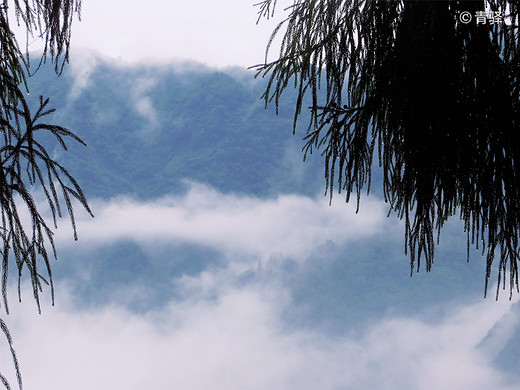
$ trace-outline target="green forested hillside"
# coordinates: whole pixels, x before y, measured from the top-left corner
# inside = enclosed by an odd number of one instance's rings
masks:
[[[185,178],[208,184],[220,190],[264,196],[290,192],[312,195],[324,190],[322,161],[318,158],[310,158],[304,167],[300,152],[302,134],[292,137],[291,132],[290,100],[286,102],[287,108],[282,107],[277,117],[271,109],[266,111],[260,99],[261,87],[253,83],[245,84],[224,73],[210,70],[194,75],[156,68],[120,69],[101,65],[88,75],[89,86],[76,95],[69,93],[73,83],[70,69],[59,79],[46,69],[41,69],[31,80],[31,96],[43,93],[51,95],[51,103],[57,110],[55,118],[78,134],[89,146],[85,149],[75,144],[69,153],[63,154],[61,160],[81,181],[88,196],[105,198],[121,193],[134,195],[141,198],[150,198],[181,189],[181,179]]]
[[[51,105],[56,108],[55,120],[77,132],[88,144],[88,148],[72,145],[69,153],[59,152],[60,160],[81,183],[88,197],[105,199],[120,195],[146,200],[184,191],[184,179],[206,184],[224,193],[245,194],[261,198],[293,193],[314,197],[324,193],[323,163],[318,152],[303,163],[301,153],[303,130],[292,136],[293,102],[290,97],[282,102],[277,116],[271,106],[267,111],[259,99],[263,89],[263,80],[254,81],[244,70],[240,75],[207,69],[176,71],[172,68],[150,67],[116,67],[102,62],[87,74],[88,82],[79,92],[70,69],[59,79],[44,66],[30,81],[32,97],[42,93],[51,96]],[[294,301],[294,312],[285,313],[288,318],[298,319],[301,324],[339,328],[390,313],[410,314],[448,302],[482,296],[484,283],[484,263],[477,254],[468,265],[465,256],[465,236],[460,225],[453,224],[444,230],[432,273],[410,276],[408,259],[403,252],[403,243],[381,235],[343,246],[330,241],[315,249],[306,260],[274,257],[267,265],[245,272],[236,283],[263,283],[275,273],[285,281]],[[134,242],[124,241],[82,252],[64,251],[55,267],[59,277],[77,281],[77,298],[85,302],[99,303],[110,299],[110,295],[135,285],[150,292],[146,299],[128,298],[133,308],[148,310],[176,295],[173,279],[182,275],[199,273],[207,267],[219,268],[221,255],[213,249],[177,243],[167,246],[157,246],[153,252],[146,252]],[[380,193],[380,176],[376,167],[373,176],[372,193]],[[88,283],[84,283],[84,270],[89,272]],[[341,195],[334,202],[342,202]]]

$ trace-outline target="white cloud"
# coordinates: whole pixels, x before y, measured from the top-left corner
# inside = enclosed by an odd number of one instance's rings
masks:
[[[150,89],[154,87],[157,83],[156,79],[148,77],[140,77],[133,84],[131,95],[132,102],[137,113],[147,121],[147,123],[144,127],[143,133],[148,133],[156,129],[159,123],[158,120],[158,114],[153,105],[151,99],[147,95]]]
[[[167,304],[145,314],[132,313],[116,300],[102,307],[85,309],[73,306],[75,301],[64,285],[57,285],[57,308],[43,304],[43,314],[39,317],[27,291],[22,305],[11,304],[11,314],[8,319],[22,366],[26,388],[50,389],[55,390],[105,388],[130,390],[144,388],[167,390],[174,388],[223,390],[244,389],[316,390],[361,389],[443,390],[453,388],[463,390],[507,389],[503,376],[489,364],[507,340],[511,326],[518,322],[518,313],[511,310],[512,302],[490,300],[473,302],[449,310],[440,318],[421,316],[380,319],[362,329],[351,329],[346,323],[343,335],[286,322],[284,314],[293,307],[288,287],[274,280],[235,284],[241,262],[232,259],[225,267],[214,270],[208,268],[194,276],[184,276],[173,281],[181,294]],[[241,255],[269,256],[272,252],[283,252],[298,259],[327,239],[344,242],[383,232],[401,237],[402,229],[393,229],[393,222],[386,220],[385,204],[377,200],[363,201],[360,214],[355,214],[354,206],[336,202],[330,208],[325,197],[280,196],[274,200],[220,193],[208,187],[193,183],[184,196],[170,196],[151,202],[140,202],[127,198],[92,202],[97,216],[94,220],[79,218],[81,243],[90,247],[126,238],[145,243],[180,241],[215,247],[239,259]],[[0,369],[11,364],[6,350]],[[489,330],[495,330],[495,337],[487,337]],[[134,293],[147,294],[144,288]]]
[[[80,245],[98,245],[122,239],[131,239],[141,243],[181,241],[212,247],[227,253],[259,256],[264,259],[275,253],[297,258],[303,257],[317,246],[329,240],[338,244],[367,237],[388,229],[387,235],[396,225],[396,220],[387,220],[385,203],[374,199],[364,201],[359,213],[355,214],[355,205],[337,201],[330,207],[326,197],[320,196],[315,199],[296,195],[285,195],[272,199],[262,199],[231,194],[223,194],[201,184],[191,183],[189,191],[183,196],[168,196],[154,201],[140,202],[127,197],[121,197],[108,201],[93,201],[91,205],[96,217],[92,219],[79,217],[77,222],[80,238]],[[71,244],[69,232],[59,228],[60,246]]]
[[[69,94],[69,98],[68,102],[69,104],[81,94],[83,90],[89,86],[90,78],[100,61],[100,54],[90,50],[88,51],[78,51],[75,55],[74,61],[71,61],[70,65],[71,69],[70,76],[73,79],[71,88]]]
[[[174,388],[224,390],[241,389],[262,390],[270,388],[284,390],[380,389],[425,390],[457,389],[464,390],[509,389],[502,382],[501,374],[488,365],[491,357],[476,347],[495,323],[511,310],[511,302],[489,300],[454,309],[440,321],[428,323],[419,319],[401,318],[382,320],[356,333],[340,335],[326,334],[280,324],[280,313],[291,303],[282,290],[267,294],[260,288],[233,288],[221,285],[217,295],[211,298],[194,294],[183,301],[172,302],[163,310],[140,316],[114,306],[86,311],[72,307],[62,286],[57,308],[44,308],[43,315],[37,316],[32,305],[16,305],[9,320],[22,366],[26,388],[62,390],[73,388],[77,390],[97,388],[132,389],[148,388],[167,390]],[[207,280],[200,279],[198,283],[205,284]],[[4,359],[3,366],[10,362]]]

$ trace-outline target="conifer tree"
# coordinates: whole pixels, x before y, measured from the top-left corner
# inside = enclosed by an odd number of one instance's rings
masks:
[[[75,15],[79,16],[80,0],[4,0],[0,6],[0,133],[0,242],[2,302],[5,312],[9,313],[7,292],[9,268],[13,265],[18,275],[18,297],[20,301],[22,274],[29,273],[34,299],[40,312],[40,294],[43,290],[43,284],[49,284],[53,303],[54,295],[50,258],[57,256],[53,241],[53,228],[57,228],[57,218],[68,213],[72,223],[75,240],[77,237],[72,202],[73,197],[90,213],[86,199],[79,185],[64,167],[51,157],[51,153],[40,141],[42,133],[50,133],[65,150],[67,138],[83,143],[76,135],[60,126],[41,121],[55,110],[48,108],[49,99],[40,98],[37,109],[33,112],[26,97],[29,93],[28,80],[30,70],[28,47],[22,53],[12,29],[12,23],[25,26],[28,38],[41,38],[44,43],[43,53],[39,62],[40,66],[49,57],[54,64],[56,72],[60,73],[68,60],[71,29],[71,25]],[[4,321],[0,319],[0,327],[7,339],[13,360],[19,388],[22,388],[21,376],[10,333]],[[43,192],[52,217],[52,226],[43,216],[41,207],[33,196],[35,191]],[[0,380],[6,389],[11,389],[6,377],[0,373]],[[44,271],[38,265],[43,260]],[[64,202],[66,211],[62,210]]]
[[[306,95],[312,100],[304,153],[320,150],[324,157],[326,186],[331,198],[334,190],[345,191],[347,203],[355,191],[359,208],[361,192],[370,189],[371,172],[375,153],[383,173],[383,192],[390,211],[405,221],[405,251],[410,255],[411,271],[418,270],[423,255],[427,272],[431,269],[441,230],[448,218],[457,215],[463,220],[467,237],[468,260],[471,245],[481,249],[486,258],[485,293],[495,258],[498,254],[498,286],[509,283],[510,297],[518,282],[518,264],[520,252],[520,146],[517,135],[520,129],[520,60],[519,27],[520,3],[516,0],[443,1],[397,0],[294,0],[287,17],[275,30],[267,47],[265,63],[252,67],[263,77],[268,77],[268,85],[263,97],[266,104],[274,101],[276,105],[285,89],[293,85],[298,91],[294,120],[295,127]],[[273,16],[277,0],[265,0],[259,3],[259,18]],[[274,38],[281,33],[282,39],[279,57],[273,61],[266,60]],[[321,86],[325,94],[317,94]]]

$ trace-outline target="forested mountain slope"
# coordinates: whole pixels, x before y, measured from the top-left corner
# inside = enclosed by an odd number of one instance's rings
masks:
[[[53,119],[75,131],[89,147],[72,144],[68,153],[57,150],[61,161],[80,182],[89,198],[109,199],[121,195],[143,200],[184,193],[189,186],[186,181],[202,183],[220,192],[260,198],[273,198],[287,193],[319,198],[324,192],[323,163],[317,152],[304,163],[300,152],[305,126],[294,137],[291,130],[293,102],[289,97],[282,102],[277,116],[272,106],[266,110],[259,98],[263,90],[264,80],[253,80],[252,74],[232,69],[228,72],[202,68],[183,68],[151,66],[121,67],[99,60],[98,64],[83,73],[69,69],[58,79],[49,67],[42,67],[30,81],[31,94],[35,99],[41,92],[52,96],[51,105],[57,109]],[[403,241],[382,237],[347,246],[329,240],[309,254],[306,261],[284,258],[276,261],[276,268],[288,266],[287,283],[292,286],[295,302],[303,302],[312,309],[307,314],[316,320],[313,310],[326,311],[334,317],[353,319],[378,314],[390,308],[409,312],[455,298],[483,293],[483,266],[478,255],[467,265],[461,225],[453,225],[443,233],[437,261],[431,274],[421,273],[410,279],[408,259],[403,253]],[[213,249],[179,243],[170,254],[178,260],[171,262],[165,261],[165,251],[146,253],[135,243],[127,240],[96,249],[93,262],[91,250],[73,255],[92,271],[91,283],[82,287],[82,297],[107,296],[103,290],[130,283],[145,283],[162,278],[165,285],[176,275],[201,272],[207,266],[204,259],[220,257]],[[381,186],[379,172],[375,167],[371,196],[376,196]],[[71,271],[72,264],[68,253],[60,259],[58,268]],[[261,277],[273,271],[259,268],[252,279]],[[341,205],[343,195],[336,195],[333,203]],[[155,293],[168,296],[165,289]],[[362,210],[367,198],[361,200]]]
[[[324,192],[323,163],[318,151],[303,162],[301,152],[305,120],[296,135],[292,136],[293,102],[289,96],[280,104],[278,116],[270,106],[266,111],[260,99],[265,81],[252,79],[252,74],[234,69],[218,71],[202,67],[158,66],[120,66],[98,59],[97,65],[82,72],[68,68],[59,79],[44,65],[30,81],[31,99],[42,93],[51,97],[51,106],[57,109],[53,120],[73,130],[88,144],[87,148],[72,144],[69,152],[60,151],[53,140],[46,140],[59,155],[59,159],[81,183],[99,218],[99,206],[122,198],[140,202],[154,202],[166,196],[182,200],[195,182],[236,203],[275,202],[287,195],[327,202]],[[454,221],[444,229],[432,273],[421,272],[410,278],[409,258],[403,254],[403,227],[392,214],[379,232],[353,241],[331,238],[318,241],[312,248],[297,255],[274,250],[265,258],[252,252],[244,257],[239,268],[227,282],[234,286],[268,286],[285,289],[292,303],[282,316],[294,326],[323,328],[335,333],[388,315],[419,315],[438,319],[442,317],[442,305],[455,302],[475,302],[482,298],[484,283],[484,261],[477,252],[467,264],[465,238],[461,224]],[[59,260],[54,266],[56,277],[70,285],[80,306],[102,305],[118,299],[137,313],[155,310],[173,299],[182,300],[184,292],[179,286],[180,281],[201,276],[208,272],[227,275],[230,266],[229,253],[208,241],[176,239],[149,242],[124,235],[116,239],[82,243],[82,231],[89,230],[79,221],[79,246],[66,245],[59,250]],[[367,199],[381,200],[379,170],[374,169],[371,197],[361,199],[361,211],[372,208]],[[341,195],[334,195],[334,210],[348,209]],[[335,229],[349,230],[348,224]]]
[[[124,66],[98,57],[90,65],[68,67],[59,79],[45,65],[29,80],[31,100],[42,94],[51,98],[50,106],[57,109],[51,120],[76,132],[89,146],[70,144],[69,152],[61,151],[55,140],[43,137],[44,141],[78,180],[90,200],[96,218],[78,217],[79,242],[74,244],[62,224],[58,230],[58,261],[52,264],[57,286],[57,299],[66,285],[78,309],[118,305],[142,316],[168,309],[169,305],[216,304],[230,294],[257,291],[277,308],[284,329],[311,329],[333,337],[360,331],[384,319],[412,317],[429,324],[440,324],[453,313],[451,308],[477,304],[483,297],[485,263],[479,253],[471,253],[471,262],[466,262],[466,237],[456,217],[443,229],[432,272],[410,273],[409,259],[404,253],[404,228],[382,202],[380,173],[375,162],[370,196],[362,195],[359,215],[336,193],[330,207],[325,192],[323,162],[318,150],[303,163],[301,150],[307,124],[304,117],[294,137],[292,133],[294,95],[286,93],[276,113],[272,105],[266,110],[260,99],[266,80],[255,80],[249,71],[235,69],[215,70],[194,64]],[[488,360],[512,374],[516,370],[514,346],[519,337],[513,330],[506,337],[500,321],[479,344],[482,351],[492,345]],[[496,341],[515,336],[502,347]],[[492,289],[487,300],[495,299]]]
[[[143,198],[150,198],[181,189],[181,179],[185,178],[210,185],[224,192],[230,191],[265,196],[283,193],[297,193],[312,195],[324,190],[322,161],[318,158],[312,158],[303,166],[300,152],[302,133],[295,137],[291,135],[291,102],[280,108],[280,115],[274,115],[272,107],[266,111],[260,99],[262,82],[244,83],[225,73],[212,70],[201,70],[193,72],[157,67],[119,68],[101,64],[88,72],[75,77],[84,77],[85,87],[80,89],[69,68],[60,79],[44,67],[31,80],[31,95],[48,94],[52,96],[51,105],[56,108],[60,122],[76,132],[88,145],[87,150],[75,145],[69,153],[63,154],[62,161],[81,181],[88,195],[104,198],[123,193]],[[242,78],[253,78],[243,70]]]

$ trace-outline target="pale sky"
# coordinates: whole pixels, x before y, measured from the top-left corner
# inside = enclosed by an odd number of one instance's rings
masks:
[[[220,67],[237,65],[247,67],[263,61],[266,43],[278,20],[284,15],[284,5],[291,4],[290,0],[278,1],[277,14],[273,20],[263,20],[256,25],[258,8],[253,5],[259,0],[204,0],[192,1],[150,0],[146,1],[124,0],[85,0],[82,4],[82,21],[73,25],[72,38],[72,47],[94,49],[108,56],[126,61],[147,60],[165,61],[170,60],[193,60]]]

